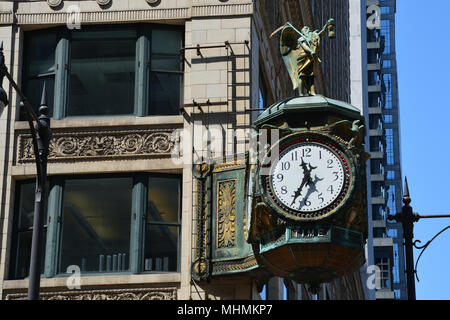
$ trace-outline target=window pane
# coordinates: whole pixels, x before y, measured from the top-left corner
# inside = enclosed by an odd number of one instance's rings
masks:
[[[182,46],[182,40],[184,35],[182,32],[171,30],[160,30],[156,29],[152,31],[152,70],[181,71],[180,50]]]
[[[152,225],[148,224],[146,230],[144,265],[144,271],[153,271],[174,272],[178,271],[178,249],[179,227],[160,225]]]
[[[54,76],[48,76],[32,79],[30,79],[25,82],[25,88],[26,96],[28,100],[33,107],[35,112],[39,116],[38,112],[40,105],[44,83],[46,84],[47,102],[49,110],[49,116],[52,117],[54,109]],[[20,113],[20,119],[24,121],[28,119],[26,115],[25,111],[22,107]]]
[[[50,73],[55,71],[55,53],[57,41],[56,32],[52,31],[44,33],[31,33],[25,37],[25,53],[24,58],[26,61],[26,72],[28,76]]]
[[[179,188],[180,184],[180,179],[176,178],[168,178],[150,177],[148,191],[147,221],[158,222],[179,222],[179,202],[180,192]]]
[[[157,73],[152,73],[150,79],[150,100],[149,104],[150,108],[150,115],[178,115],[179,113],[181,90],[181,84],[182,76],[177,74]]]
[[[106,178],[102,179],[81,179],[67,180],[65,184],[64,197],[63,230],[61,256],[61,267],[60,272],[64,272],[69,265],[78,265],[82,271],[93,272],[107,272],[128,270],[129,264],[130,228],[132,193],[132,178]]]
[[[31,229],[33,226],[34,211],[35,193],[35,185],[34,181],[29,183],[23,184],[20,187],[20,206],[19,211],[20,209],[19,220],[19,230],[24,230]]]
[[[71,64],[70,75],[68,116],[109,115],[116,115],[133,114],[134,110],[135,55],[136,51],[136,35],[135,31],[119,30],[104,32],[96,31],[75,33],[71,45]]]
[[[13,279],[23,279],[28,277],[29,273],[31,252],[32,240],[32,230],[24,232],[20,232],[18,235],[16,265],[14,272]],[[40,258],[40,266],[41,274],[45,273],[44,272],[45,258],[44,260],[45,254],[46,228],[43,228],[43,242],[41,243]]]

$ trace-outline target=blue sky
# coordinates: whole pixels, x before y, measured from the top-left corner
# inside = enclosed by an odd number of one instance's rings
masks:
[[[401,134],[402,174],[407,176],[413,209],[420,214],[450,214],[450,51],[448,15],[450,11],[450,1],[446,0],[421,1],[417,0],[397,0],[396,29],[396,45],[400,100],[400,126]],[[416,282],[417,299],[450,299],[450,229],[435,239],[421,257],[418,267],[418,274],[420,282]],[[442,229],[450,224],[450,218],[443,219],[423,219],[415,224],[415,239],[420,239],[423,245]],[[416,249],[414,253],[416,260],[421,251]]]

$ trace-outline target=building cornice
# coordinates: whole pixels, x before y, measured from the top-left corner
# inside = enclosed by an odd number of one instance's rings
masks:
[[[253,14],[253,3],[249,1],[245,3],[234,3],[230,4],[222,3],[205,5],[205,4],[174,8],[162,8],[158,7],[145,9],[112,10],[99,8],[98,10],[84,11],[77,12],[64,10],[54,11],[49,8],[41,12],[28,12],[21,7],[15,12],[8,11],[0,12],[0,24],[12,24],[15,16],[17,25],[27,25],[52,24],[59,25],[64,24],[74,19],[75,15],[78,15],[80,24],[118,22],[156,21],[161,22],[181,23],[192,18],[198,18],[216,16],[234,16],[249,15]]]

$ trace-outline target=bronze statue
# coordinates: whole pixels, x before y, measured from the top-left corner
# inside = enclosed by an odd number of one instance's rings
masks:
[[[275,31],[272,35],[282,29],[280,40],[280,50],[287,69],[290,75],[294,89],[298,89],[299,96],[315,95],[314,72],[314,67],[317,62],[321,62],[319,57],[321,36],[328,30],[329,32],[328,36],[331,38],[335,37],[334,31],[335,21],[331,18],[321,30],[310,31],[309,27],[304,26],[300,32],[289,22]]]

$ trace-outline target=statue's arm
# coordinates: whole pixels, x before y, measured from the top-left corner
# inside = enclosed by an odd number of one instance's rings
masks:
[[[326,32],[330,25],[334,24],[334,19],[329,19],[328,21],[319,33],[319,36],[324,36],[322,35]]]

